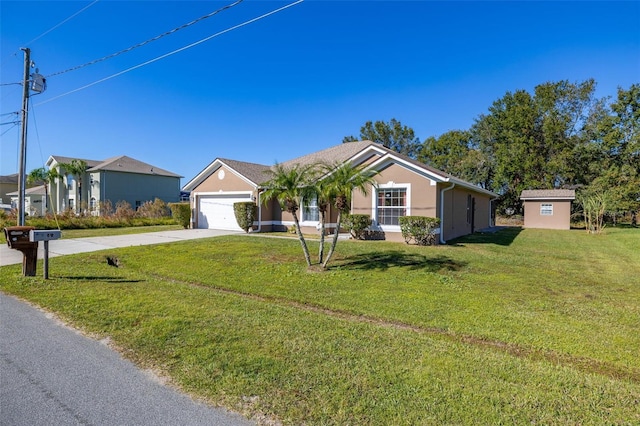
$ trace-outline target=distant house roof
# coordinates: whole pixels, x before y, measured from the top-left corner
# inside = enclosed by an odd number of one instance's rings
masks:
[[[25,194],[28,195],[46,195],[45,186],[43,185],[39,185],[41,186],[37,186],[30,188],[26,188],[25,190]],[[7,195],[12,196],[17,196],[19,195],[19,191],[12,191],[14,192],[7,193]]]
[[[0,183],[11,184],[18,184],[18,175],[16,172],[15,174],[9,175],[0,175]]]
[[[118,156],[106,160],[86,170],[89,172],[104,170],[105,171],[115,171],[132,173],[176,177],[183,177],[171,172],[151,165],[127,156]]]
[[[563,189],[554,189],[552,190],[523,190],[520,196],[520,200],[545,199],[575,200],[575,190]]]
[[[85,159],[70,157],[51,155],[47,162],[47,166],[51,166],[53,160],[59,164],[63,163],[66,164],[70,164],[72,161],[77,160],[84,161],[87,165],[88,169],[89,168],[93,167],[101,163],[102,161]]]
[[[166,170],[151,165],[124,155],[113,157],[103,161],[83,159],[78,159],[70,157],[56,156],[52,155],[47,162],[48,167],[52,165],[54,160],[57,164],[64,163],[70,163],[74,160],[81,160],[87,163],[87,172],[100,171],[116,171],[121,172],[143,174],[165,176],[181,178],[181,176]]]

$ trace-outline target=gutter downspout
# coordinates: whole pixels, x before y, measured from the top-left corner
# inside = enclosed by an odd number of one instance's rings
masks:
[[[441,221],[440,232],[439,240],[441,244],[446,244],[446,242],[443,237],[444,233],[444,193],[454,188],[455,187],[455,183],[451,183],[451,186],[442,189],[440,193],[440,217]]]
[[[261,232],[262,218],[262,211],[261,192],[259,187],[257,190],[258,198],[257,196],[258,206],[258,227],[256,231],[257,232]]]

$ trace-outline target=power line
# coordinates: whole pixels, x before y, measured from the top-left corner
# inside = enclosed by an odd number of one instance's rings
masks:
[[[98,2],[100,0],[94,0],[92,3],[86,6],[80,10],[62,21],[43,33],[32,40],[25,44],[25,46],[27,46],[39,39],[50,32],[56,29],[65,23],[86,10]]]
[[[211,17],[223,11],[231,8],[242,2],[244,0],[236,0],[236,1],[220,8],[206,15],[200,17],[194,20],[152,38],[144,41],[122,50],[95,60],[61,71],[48,75],[47,78],[58,75],[77,70],[112,58],[131,51],[137,48],[141,47],[154,41],[156,41],[166,36],[193,25],[203,20]]]
[[[129,72],[160,60],[203,43],[221,35],[252,23],[296,5],[303,2],[305,0],[298,0],[294,2],[257,17],[244,22],[211,35],[200,40],[165,54],[129,68],[96,81],[81,87],[51,98],[37,104],[36,107],[68,95],[85,89]]]

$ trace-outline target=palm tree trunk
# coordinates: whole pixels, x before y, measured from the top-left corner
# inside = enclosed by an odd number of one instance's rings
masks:
[[[302,247],[306,262],[307,262],[307,266],[311,266],[311,262],[310,255],[306,242],[300,228],[299,221],[296,213],[294,211],[293,216],[297,234],[298,237]]]
[[[323,263],[324,253],[325,230],[325,223],[326,219],[325,215],[325,211],[321,211],[320,214],[321,214],[320,233],[320,241],[319,246],[318,263],[321,264]]]
[[[338,239],[342,216],[342,211],[338,209],[338,213],[336,227],[333,235],[332,242],[329,252],[323,264],[322,265],[325,269],[334,252]]]

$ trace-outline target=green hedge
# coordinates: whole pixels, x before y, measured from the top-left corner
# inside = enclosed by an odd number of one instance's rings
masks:
[[[256,218],[257,214],[257,205],[253,202],[250,201],[246,202],[240,202],[234,203],[234,213],[238,224],[240,228],[247,232],[251,229]]]
[[[343,220],[343,227],[348,230],[353,238],[358,239],[365,239],[367,232],[367,230],[371,224],[371,218],[369,215],[359,214],[346,214]]]
[[[175,220],[186,229],[188,229],[190,225],[191,217],[191,210],[190,203],[186,202],[181,203],[169,203],[172,215]]]
[[[419,216],[406,216],[402,217],[399,217],[399,223],[404,240],[408,244],[412,240],[419,245],[432,245],[437,243],[437,236],[434,232],[440,225],[440,219],[436,218]]]

